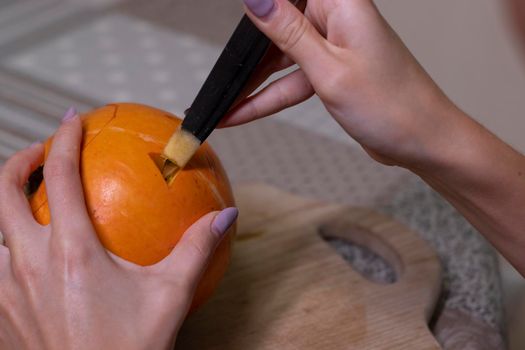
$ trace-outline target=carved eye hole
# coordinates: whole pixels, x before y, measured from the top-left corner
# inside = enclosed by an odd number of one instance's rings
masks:
[[[43,181],[43,171],[44,167],[45,166],[41,165],[30,175],[27,182],[24,186],[24,192],[28,198],[29,197],[32,196],[37,190],[40,186]]]

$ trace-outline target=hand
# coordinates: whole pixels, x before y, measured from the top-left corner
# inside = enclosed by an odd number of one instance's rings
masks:
[[[524,233],[525,189],[523,178],[525,171],[525,157],[513,149],[457,108],[440,90],[403,44],[379,13],[372,0],[309,0],[304,15],[287,0],[244,0],[250,18],[274,43],[281,53],[276,56],[275,51],[265,59],[246,93],[250,93],[271,74],[297,63],[300,69],[273,83],[258,93],[241,101],[228,115],[223,126],[236,125],[264,117],[301,102],[316,93],[339,124],[377,160],[387,164],[403,166],[416,173],[447,199],[525,276],[525,237]],[[516,18],[524,17],[524,6],[516,0],[508,0],[514,5]]]
[[[237,125],[270,115],[308,99],[315,93],[319,96],[329,112],[345,130],[375,158],[383,163],[407,166],[425,161],[436,150],[442,150],[450,145],[450,138],[440,138],[436,135],[448,135],[463,116],[434,83],[379,13],[372,0],[309,0],[304,15],[287,0],[245,0],[250,18],[276,45],[262,63],[247,92],[251,93],[273,73],[298,63],[299,69],[272,83],[260,92],[241,101],[226,118],[222,126]]]
[[[79,153],[81,137],[81,122],[77,116],[65,121],[55,136],[44,172],[52,222],[48,227],[40,226],[34,219],[23,189],[30,173],[43,161],[43,146],[38,144],[18,153],[7,162],[0,172],[0,228],[7,246],[0,246],[0,349],[166,349],[172,347],[177,332],[186,315],[200,276],[223,234],[236,218],[237,209],[227,209],[220,213],[210,213],[193,225],[167,258],[153,266],[141,267],[125,261],[106,251],[99,241],[86,210],[79,172]]]
[[[507,0],[507,4],[508,10],[512,20],[512,24],[513,24],[516,30],[519,39],[520,39],[522,46],[525,44],[525,3],[520,0]]]

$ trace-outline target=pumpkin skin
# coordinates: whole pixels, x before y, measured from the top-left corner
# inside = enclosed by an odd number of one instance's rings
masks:
[[[186,167],[178,173],[173,183],[168,187],[152,156],[160,154],[172,134],[182,122],[177,117],[161,110],[138,104],[113,104],[93,111],[81,117],[83,124],[83,138],[80,170],[87,209],[100,241],[111,252],[124,259],[143,266],[155,264],[168,255],[184,233],[194,222],[209,212],[234,206],[234,200],[227,176],[217,156],[205,142]],[[230,258],[231,244],[235,230],[234,224],[218,247],[196,291],[191,310],[195,309],[209,298],[225,273]],[[35,219],[44,226],[51,222],[44,181],[29,200]],[[52,138],[45,143],[46,159],[52,142]]]

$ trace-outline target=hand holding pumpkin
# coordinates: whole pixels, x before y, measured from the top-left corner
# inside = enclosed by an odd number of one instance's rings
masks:
[[[189,309],[197,283],[216,247],[236,217],[236,208],[207,214],[189,229],[170,254],[163,260],[153,266],[139,266],[119,258],[105,250],[97,237],[86,208],[79,170],[79,156],[82,133],[80,118],[70,113],[55,136],[44,170],[52,224],[42,227],[35,220],[23,190],[24,185],[30,174],[43,160],[43,146],[38,144],[18,153],[7,162],[0,172],[0,229],[4,236],[6,245],[0,247],[0,348],[5,349],[62,349],[157,349],[168,348],[173,344],[177,332]]]

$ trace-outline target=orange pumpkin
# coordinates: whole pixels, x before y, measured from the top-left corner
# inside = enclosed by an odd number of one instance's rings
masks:
[[[154,160],[162,151],[169,138],[180,124],[180,119],[164,111],[138,104],[112,104],[82,116],[84,133],[81,157],[81,174],[88,211],[100,240],[108,250],[129,261],[142,265],[152,265],[167,256],[189,226],[208,212],[234,206],[234,200],[227,176],[218,158],[207,144],[203,145],[184,169],[180,171],[173,183],[168,186]],[[218,248],[197,289],[192,308],[196,308],[210,297],[226,270],[230,258],[231,242],[236,227],[232,227]],[[33,215],[40,224],[47,225],[51,221],[44,181],[30,199]],[[47,157],[52,140],[46,142],[45,153]]]

